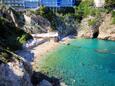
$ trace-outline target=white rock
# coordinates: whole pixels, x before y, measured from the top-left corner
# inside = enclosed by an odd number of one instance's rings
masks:
[[[61,83],[60,86],[69,86],[64,83]]]

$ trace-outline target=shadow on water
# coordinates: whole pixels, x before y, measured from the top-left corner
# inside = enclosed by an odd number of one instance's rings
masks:
[[[46,80],[50,82],[53,86],[60,86],[60,80],[54,77],[49,77],[46,75],[40,72],[35,72],[34,70],[32,77],[31,76],[31,81],[34,86],[37,86],[39,84],[41,84],[39,83],[43,80]]]

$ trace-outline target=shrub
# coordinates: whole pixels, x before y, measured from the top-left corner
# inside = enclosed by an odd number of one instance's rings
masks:
[[[37,16],[38,15],[40,15],[48,19],[48,20],[52,20],[53,16],[54,18],[54,14],[49,8],[42,6],[36,11]]]
[[[65,15],[66,14],[71,13],[75,13],[75,9],[72,7],[63,7],[59,8],[56,8],[56,12],[59,14]]]
[[[82,1],[79,6],[78,6],[74,9],[76,9],[76,15],[78,19],[78,21],[79,21],[83,20],[81,19],[90,15],[96,17],[100,16],[101,11],[99,10],[101,9],[95,8],[93,6],[93,0],[84,0],[86,1]]]
[[[90,14],[90,10],[91,10],[93,4],[92,0],[84,0],[86,1],[82,1],[78,7],[76,7],[76,10],[77,14],[81,15],[82,17],[86,17]]]
[[[20,44],[22,44],[26,43],[26,42],[28,38],[28,34],[25,34],[21,35],[21,36],[17,38]]]
[[[115,11],[112,11],[112,17],[115,17]]]
[[[112,24],[115,24],[115,17],[113,18],[112,19]]]
[[[12,61],[13,61],[12,56],[13,55],[4,50],[0,50],[0,61],[4,62],[2,63],[6,63]]]
[[[112,24],[115,24],[115,11],[112,11]]]
[[[115,0],[105,0],[106,4],[106,6],[114,6],[115,4]]]
[[[95,20],[97,19],[92,19],[88,20],[88,25],[91,26],[95,25],[97,21]]]
[[[55,20],[56,16],[52,11],[52,10],[49,9],[49,8],[42,6],[36,11],[37,16],[38,15],[40,15],[47,19],[51,22],[51,25],[54,31],[56,28],[56,18]]]

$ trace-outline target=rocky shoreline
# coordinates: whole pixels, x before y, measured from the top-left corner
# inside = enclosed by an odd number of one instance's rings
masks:
[[[113,24],[111,24],[111,14],[107,14],[103,16],[102,20],[97,22],[97,23],[94,27],[90,27],[88,24],[89,19],[92,19],[92,17],[87,18],[83,19],[80,26],[81,26],[78,32],[78,37],[85,38],[96,38],[104,40],[110,40],[115,41],[115,25]]]

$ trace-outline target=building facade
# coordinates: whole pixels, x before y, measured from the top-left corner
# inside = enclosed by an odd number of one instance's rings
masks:
[[[20,8],[18,7],[23,8],[37,8],[41,5],[48,7],[71,7],[75,5],[76,0],[0,0],[0,3],[8,5],[9,6],[16,7]]]
[[[0,0],[0,3],[3,4],[17,8],[35,8],[39,7],[39,0]]]
[[[8,5],[9,6],[16,7],[20,8],[18,7],[23,8],[24,8],[24,0],[1,0],[1,3],[4,4]]]
[[[50,7],[71,7],[75,5],[76,0],[41,0],[40,3],[45,6]]]
[[[39,1],[37,0],[25,0],[24,4],[25,6],[25,8],[35,8],[39,7]]]
[[[98,7],[104,7],[105,3],[105,0],[94,0],[95,6]]]

